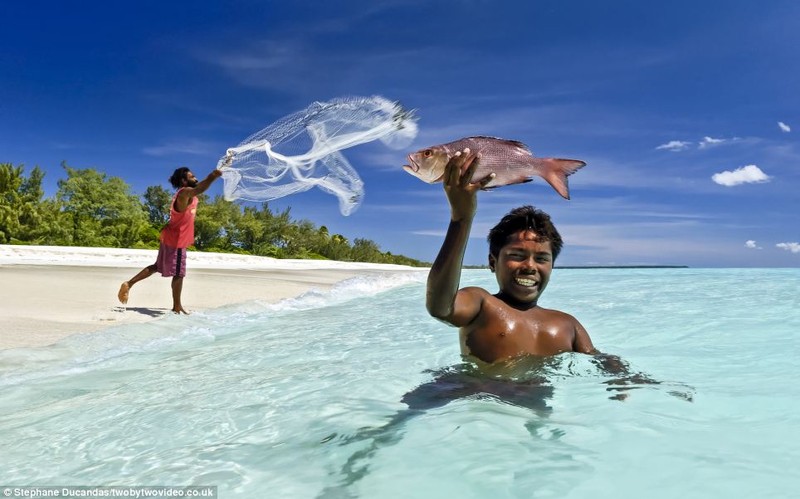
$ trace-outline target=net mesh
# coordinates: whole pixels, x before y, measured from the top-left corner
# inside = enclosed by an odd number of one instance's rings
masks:
[[[223,169],[224,197],[228,200],[268,201],[307,190],[315,186],[338,197],[341,214],[349,215],[361,204],[364,194],[363,182],[356,171],[340,151],[353,146],[380,139],[388,147],[399,148],[408,145],[418,133],[414,114],[404,109],[397,103],[378,96],[366,97],[344,97],[325,102],[315,102],[303,110],[284,117],[249,137],[235,147],[228,149],[227,154],[219,160],[217,167]]]

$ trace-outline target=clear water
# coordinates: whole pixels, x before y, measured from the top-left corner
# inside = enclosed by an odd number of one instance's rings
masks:
[[[0,351],[0,485],[218,485],[220,497],[505,498],[664,497],[795,497],[800,480],[800,388],[796,358],[800,348],[800,269],[721,269],[585,270],[557,269],[541,304],[573,313],[587,327],[597,348],[617,355],[662,384],[633,386],[624,402],[608,391],[610,376],[598,370],[585,355],[565,354],[544,365],[518,363],[480,376],[460,358],[456,330],[430,319],[424,311],[424,274],[355,279],[325,294],[313,293],[275,305],[249,304],[74,337],[49,348]],[[467,271],[463,283],[494,288],[493,277],[486,271]]]

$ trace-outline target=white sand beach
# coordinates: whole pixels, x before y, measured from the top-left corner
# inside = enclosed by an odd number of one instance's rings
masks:
[[[154,320],[171,313],[171,297],[170,280],[157,274],[135,285],[131,290],[128,305],[123,305],[116,299],[120,284],[155,261],[157,250],[0,245],[0,349],[49,345],[71,334],[91,332],[116,325]],[[298,295],[311,289],[325,290],[341,280],[360,275],[393,272],[422,272],[422,269],[396,265],[312,260],[282,260],[264,257],[189,251],[187,271],[183,289],[182,302],[188,311],[201,311],[232,304],[257,300],[270,303]]]

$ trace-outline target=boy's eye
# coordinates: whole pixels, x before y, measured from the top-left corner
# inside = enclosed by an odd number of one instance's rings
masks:
[[[530,258],[530,255],[521,253],[510,253],[506,255],[508,259],[514,261],[521,261]],[[534,260],[538,263],[547,263],[551,261],[551,257],[546,254],[538,254],[534,256]]]

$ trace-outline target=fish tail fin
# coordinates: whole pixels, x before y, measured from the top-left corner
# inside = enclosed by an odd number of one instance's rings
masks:
[[[551,158],[542,158],[541,160],[545,165],[545,170],[542,176],[563,198],[570,199],[567,177],[586,165],[586,163],[579,160]]]

